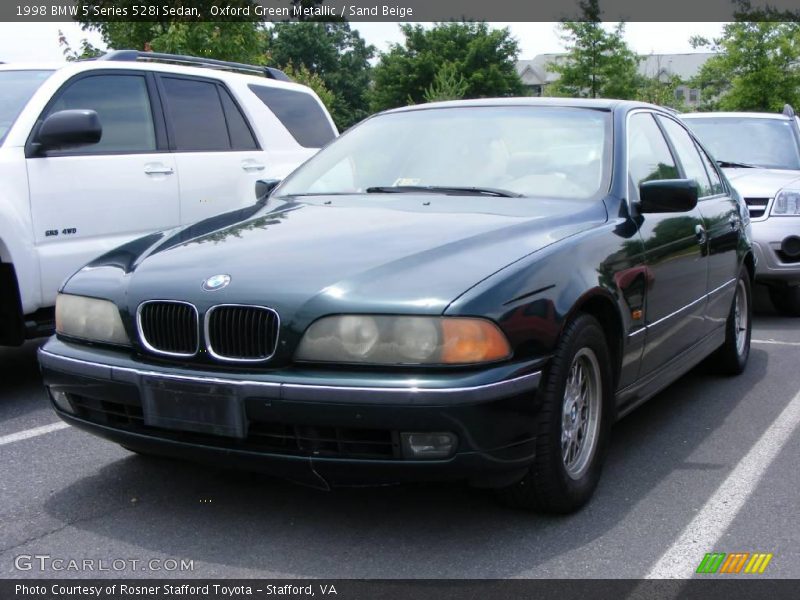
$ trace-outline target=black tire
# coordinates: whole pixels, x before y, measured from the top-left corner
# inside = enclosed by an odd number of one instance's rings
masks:
[[[517,483],[497,491],[501,500],[510,506],[558,514],[571,513],[582,507],[591,497],[599,480],[608,443],[613,413],[612,371],[609,359],[608,345],[602,328],[596,319],[581,313],[567,325],[553,357],[544,373],[544,379],[539,389],[541,403],[537,423],[536,456],[526,476]],[[566,396],[568,380],[575,365],[594,354],[597,378],[596,388],[600,396],[593,402],[597,407],[595,414],[597,418],[593,448],[586,451],[582,470],[570,474],[567,462],[563,455],[562,434],[568,435],[563,425],[570,421],[575,422],[574,405]],[[571,402],[574,408],[567,414],[566,408]]]
[[[790,286],[769,286],[769,293],[771,301],[776,310],[784,315],[789,316],[796,317],[800,316],[800,286],[788,287]]]
[[[744,371],[749,357],[752,329],[752,292],[749,272],[743,267],[736,285],[736,290],[725,328],[725,342],[712,356],[712,363],[715,369],[724,375],[738,375]],[[746,323],[737,322],[737,304],[739,309],[739,313],[746,319]],[[740,294],[742,294],[746,305],[742,311]],[[737,333],[744,335],[743,339]]]

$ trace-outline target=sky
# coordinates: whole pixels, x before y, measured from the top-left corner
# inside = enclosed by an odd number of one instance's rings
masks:
[[[58,44],[58,33],[61,29],[74,49],[79,47],[81,39],[85,37],[96,46],[102,47],[100,36],[95,32],[83,32],[79,24],[70,22],[52,23],[18,23],[0,22],[0,62],[40,62],[63,61],[63,56]],[[639,54],[683,53],[696,51],[689,45],[689,38],[693,35],[701,35],[710,38],[720,35],[723,23],[700,22],[696,23],[663,23],[630,22],[626,24],[626,39],[631,48]],[[563,45],[558,35],[556,23],[544,22],[527,23],[491,23],[497,27],[507,26],[520,43],[520,59],[529,59],[540,53],[550,53],[563,51]],[[402,42],[403,38],[397,23],[377,23],[352,23],[351,27],[358,30],[366,41],[383,51],[392,43]]]

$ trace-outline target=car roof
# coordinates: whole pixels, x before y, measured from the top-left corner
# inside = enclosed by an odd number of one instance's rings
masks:
[[[490,98],[437,102],[396,108],[384,112],[389,113],[423,110],[435,108],[447,108],[493,106],[533,106],[556,107],[581,108],[609,111],[619,109],[627,110],[635,108],[648,108],[670,114],[669,110],[662,107],[646,103],[633,101],[612,99],[594,99],[549,97],[545,98],[535,97],[507,97],[505,98]]]
[[[152,61],[114,61],[92,60],[81,60],[68,62],[28,63],[23,62],[0,64],[0,71],[31,70],[64,71],[71,75],[93,70],[126,70],[149,71],[197,76],[217,79],[228,82],[245,82],[251,84],[273,87],[280,87],[308,92],[308,88],[298,83],[273,79],[266,77],[216,68],[193,66]]]
[[[680,115],[681,119],[706,118],[742,118],[788,120],[792,118],[788,116],[780,113],[750,112],[696,112],[694,113],[685,113]]]

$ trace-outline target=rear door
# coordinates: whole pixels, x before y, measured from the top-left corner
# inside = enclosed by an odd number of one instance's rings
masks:
[[[39,255],[43,300],[48,305],[53,302],[60,283],[80,267],[102,253],[140,235],[179,224],[179,194],[175,163],[167,148],[163,121],[152,75],[139,71],[105,70],[88,72],[70,79],[55,95],[42,114],[41,119],[57,111],[68,109],[90,109],[97,112],[103,129],[100,143],[38,155],[31,147],[25,149],[35,244]]]
[[[644,317],[646,328],[646,339],[640,375],[651,373],[695,344],[702,336],[704,323],[707,263],[705,249],[705,241],[700,234],[703,224],[701,212],[696,208],[688,212],[639,214],[636,218],[644,244],[649,283],[646,295]],[[628,121],[628,159],[630,194],[634,203],[638,201],[638,188],[643,181],[681,178],[679,166],[652,112],[643,111],[632,114]]]
[[[697,144],[683,126],[671,118],[660,116],[658,117],[671,141],[686,177],[697,181],[700,199],[698,207],[702,215],[707,243],[708,258],[706,315],[704,327],[706,334],[724,325],[731,307],[739,270],[738,255],[741,221],[738,204],[723,184],[715,164]]]
[[[191,223],[216,214],[252,204],[256,201],[254,190],[255,181],[263,177],[266,166],[266,160],[242,111],[226,87],[217,80],[198,77],[168,74],[159,74],[159,83],[164,104],[171,149],[178,166],[180,186],[181,222]]]

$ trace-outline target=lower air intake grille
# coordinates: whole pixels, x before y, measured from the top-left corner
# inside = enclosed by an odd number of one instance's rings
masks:
[[[154,301],[143,303],[139,308],[137,317],[139,331],[143,344],[150,350],[157,353],[176,356],[192,356],[198,352],[198,314],[196,308],[191,304],[173,301]]]
[[[277,344],[279,328],[279,317],[274,310],[264,307],[240,305],[219,305],[210,309],[206,316],[206,341],[210,355],[220,359],[236,361],[254,361],[267,360],[274,354]]]
[[[145,426],[141,402],[132,399],[102,400],[75,394],[69,394],[70,403],[80,419],[121,430],[164,439],[253,452],[271,453],[298,456],[384,460],[402,460],[399,432],[380,429],[359,429],[324,426],[297,425],[290,423],[249,421],[248,438],[241,440],[187,431],[178,431]]]
[[[748,207],[751,219],[755,219],[764,216],[767,207],[769,203],[769,198],[745,198],[745,201]]]

